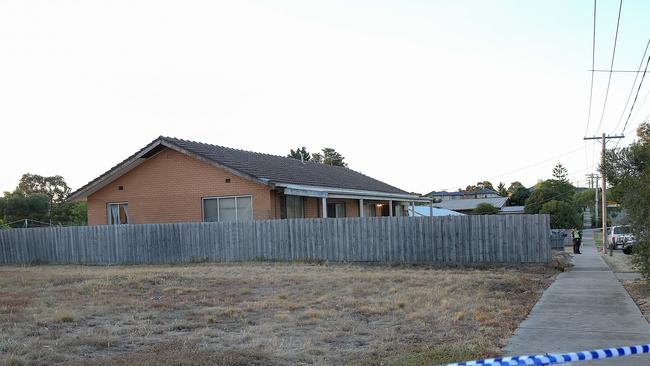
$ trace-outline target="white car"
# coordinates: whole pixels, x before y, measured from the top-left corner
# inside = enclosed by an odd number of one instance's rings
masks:
[[[635,238],[633,234],[629,225],[623,225],[621,226],[613,226],[610,230],[609,239],[610,237],[610,242],[614,247],[614,249],[621,249],[630,244],[632,244],[635,242]]]

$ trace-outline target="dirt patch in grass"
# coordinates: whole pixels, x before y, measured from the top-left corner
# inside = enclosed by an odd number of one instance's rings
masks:
[[[496,355],[554,277],[555,271],[544,267],[463,269],[416,267],[254,263],[250,264],[196,264],[185,266],[132,266],[110,267],[60,266],[0,267],[0,363],[44,365],[60,364],[175,365],[371,364],[406,365],[435,364]]]

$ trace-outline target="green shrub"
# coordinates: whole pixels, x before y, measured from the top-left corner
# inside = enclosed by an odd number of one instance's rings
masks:
[[[578,209],[572,204],[567,202],[552,200],[543,204],[539,212],[541,214],[549,214],[551,227],[553,229],[561,229],[582,228],[583,221]]]
[[[496,214],[499,212],[499,208],[496,207],[488,203],[480,203],[472,212],[472,214],[477,215],[491,215]]]

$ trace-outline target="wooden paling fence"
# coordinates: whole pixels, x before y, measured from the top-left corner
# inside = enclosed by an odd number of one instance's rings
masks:
[[[298,219],[242,222],[151,224],[102,226],[40,228],[0,230],[0,264],[39,263],[62,264],[139,264],[178,263],[198,261],[233,261],[272,260],[276,261],[309,260],[346,262],[457,264],[488,263],[542,263],[550,260],[551,253],[549,215],[484,215],[477,216]]]

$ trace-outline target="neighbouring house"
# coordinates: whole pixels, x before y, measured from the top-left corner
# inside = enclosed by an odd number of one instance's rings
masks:
[[[431,210],[428,206],[417,205],[416,206],[408,208],[409,216],[422,217],[427,217],[434,216],[432,217],[449,216],[462,216],[466,214],[442,208],[435,207]]]
[[[496,198],[500,197],[498,193],[491,189],[486,188],[482,188],[474,191],[468,191],[460,190],[455,192],[441,191],[433,191],[425,195],[431,197],[437,201],[442,201],[464,199],[473,199],[492,198]]]
[[[501,210],[508,205],[508,197],[498,197],[494,198],[489,198],[467,199],[446,200],[432,204],[436,207],[454,211],[466,214],[471,214],[474,209],[480,204],[485,203],[489,204]]]
[[[289,158],[167,137],[160,137],[70,195],[70,200],[87,200],[89,225],[221,221],[265,220],[270,219],[336,217],[407,216],[407,206],[417,203],[431,203],[431,199],[415,195],[347,168],[297,160]]]

